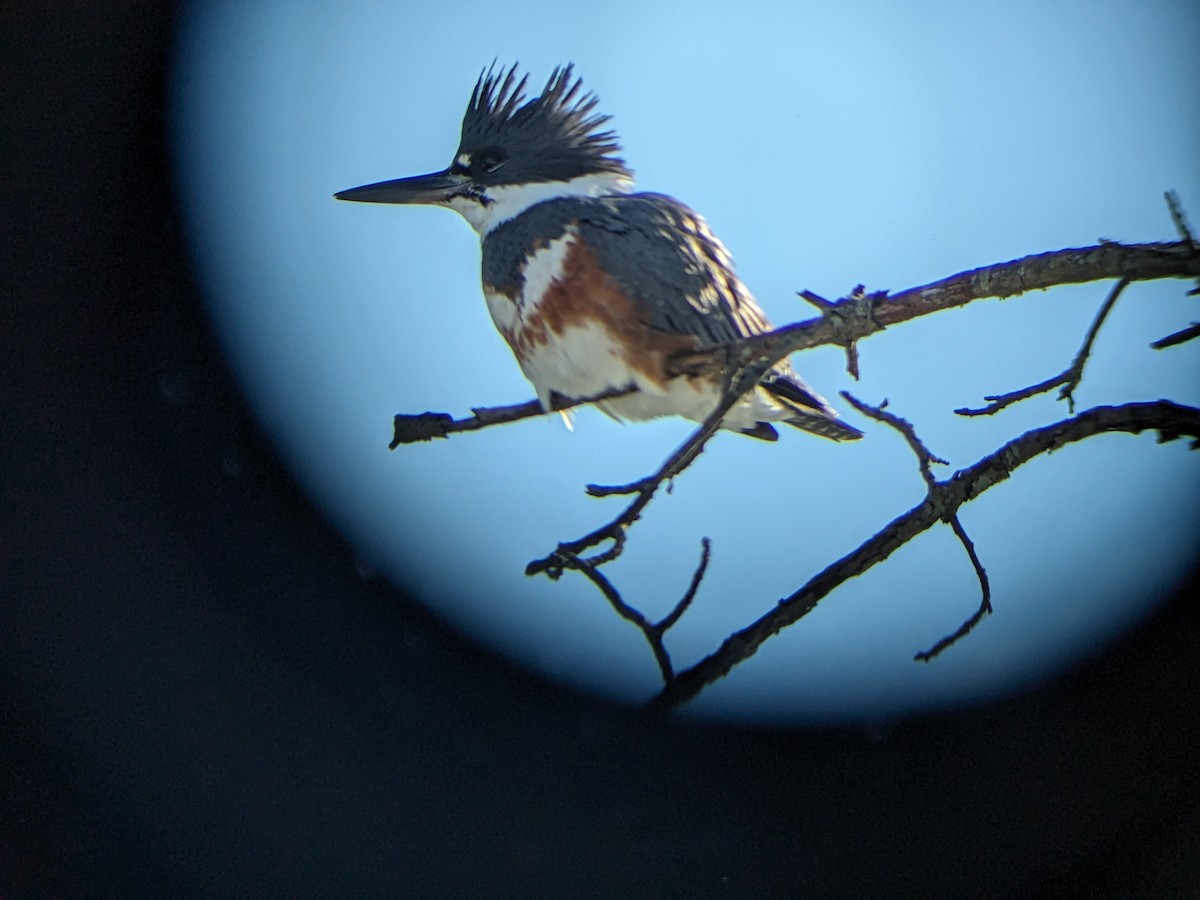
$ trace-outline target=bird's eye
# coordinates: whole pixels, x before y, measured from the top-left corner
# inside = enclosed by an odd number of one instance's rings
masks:
[[[496,147],[485,149],[475,156],[472,162],[472,169],[478,172],[487,174],[495,171],[503,165],[506,160],[505,155]]]

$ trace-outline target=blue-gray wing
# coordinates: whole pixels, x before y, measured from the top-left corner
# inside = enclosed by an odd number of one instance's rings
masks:
[[[646,324],[667,333],[695,335],[704,347],[767,331],[771,327],[753,297],[736,276],[730,255],[699,215],[677,200],[663,195],[646,193],[600,198],[580,204],[578,226],[582,238],[595,253],[602,267],[641,308]]]
[[[650,193],[582,200],[576,215],[581,236],[597,256],[600,265],[638,305],[648,326],[670,333],[695,335],[705,347],[769,331],[772,327],[756,301],[736,275],[730,254],[697,213],[671,197]],[[782,360],[764,379],[763,386],[803,414],[805,410],[815,411],[821,419],[837,416],[825,400],[813,392],[792,370],[787,360]],[[847,438],[850,428],[839,423],[838,436]]]

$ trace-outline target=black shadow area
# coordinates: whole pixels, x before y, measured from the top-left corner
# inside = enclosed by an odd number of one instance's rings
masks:
[[[988,709],[898,724],[884,733],[751,731],[648,720],[555,690],[458,641],[391,589],[357,575],[353,555],[301,496],[250,421],[216,347],[183,248],[164,139],[166,80],[174,18],[170,3],[8,4],[0,5],[4,173],[0,245],[2,577],[0,607],[0,897],[627,897],[1190,896],[1197,880],[1198,610],[1185,594],[1104,656],[1027,696]]]

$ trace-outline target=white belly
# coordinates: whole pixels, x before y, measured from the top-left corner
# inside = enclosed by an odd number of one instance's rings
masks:
[[[595,396],[616,387],[640,385],[643,380],[627,363],[609,331],[598,323],[579,324],[559,331],[545,328],[533,328],[539,335],[537,339],[528,339],[532,321],[537,317],[540,301],[562,274],[564,262],[576,237],[573,229],[569,229],[563,236],[550,242],[531,256],[522,270],[524,282],[520,297],[516,299],[485,291],[485,298],[494,323],[510,342],[520,344],[518,360],[524,373],[534,387],[543,406],[548,406],[551,391],[572,398]]]
[[[663,384],[631,365],[611,332],[598,321],[581,322],[558,330],[539,328],[537,340],[522,340],[537,315],[538,305],[548,288],[560,278],[564,261],[576,236],[571,230],[535,253],[523,269],[524,285],[519,299],[484,291],[494,324],[510,341],[520,345],[518,361],[544,408],[549,408],[551,392],[576,400],[601,394],[614,389],[636,387],[638,392],[596,404],[614,419],[642,420],[676,415],[700,422],[710,413],[719,400],[719,392],[710,382],[681,378]],[[775,421],[787,416],[787,410],[760,388],[746,398],[727,414],[723,426],[737,430],[753,428],[758,421]]]
[[[720,398],[718,389],[708,382],[679,378],[668,383],[666,391],[643,391],[595,404],[603,411],[617,420],[643,420],[666,416],[679,416],[701,423],[716,406]],[[728,412],[722,422],[722,427],[738,431],[752,429],[760,422],[778,421],[787,417],[788,411],[761,388],[750,393]]]
[[[543,405],[547,405],[551,391],[573,399],[594,396],[612,389],[630,386],[653,387],[624,361],[620,348],[605,329],[598,325],[587,325],[566,330],[560,334],[552,334],[547,343],[533,346],[521,363],[522,370],[534,387]]]
[[[615,419],[639,421],[667,416],[679,416],[701,423],[719,402],[719,390],[710,382],[699,379],[677,378],[667,383],[664,388],[624,362],[619,348],[602,328],[589,326],[570,330],[535,349],[522,365],[524,373],[534,387],[543,406],[547,408],[551,391],[572,398],[596,396],[611,389],[633,386],[639,389],[634,393],[597,403],[597,407]],[[789,412],[762,389],[758,389],[746,397],[725,416],[723,427],[735,430],[752,429],[759,421],[777,421],[786,417]]]

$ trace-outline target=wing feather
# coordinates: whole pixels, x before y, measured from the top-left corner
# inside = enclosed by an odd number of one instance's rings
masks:
[[[579,227],[583,237],[595,251],[601,265],[644,310],[646,324],[665,332],[695,335],[706,347],[766,331],[771,327],[756,301],[737,276],[727,250],[699,215],[675,199],[662,195],[645,193],[625,196],[607,197],[589,201],[581,212]]]

